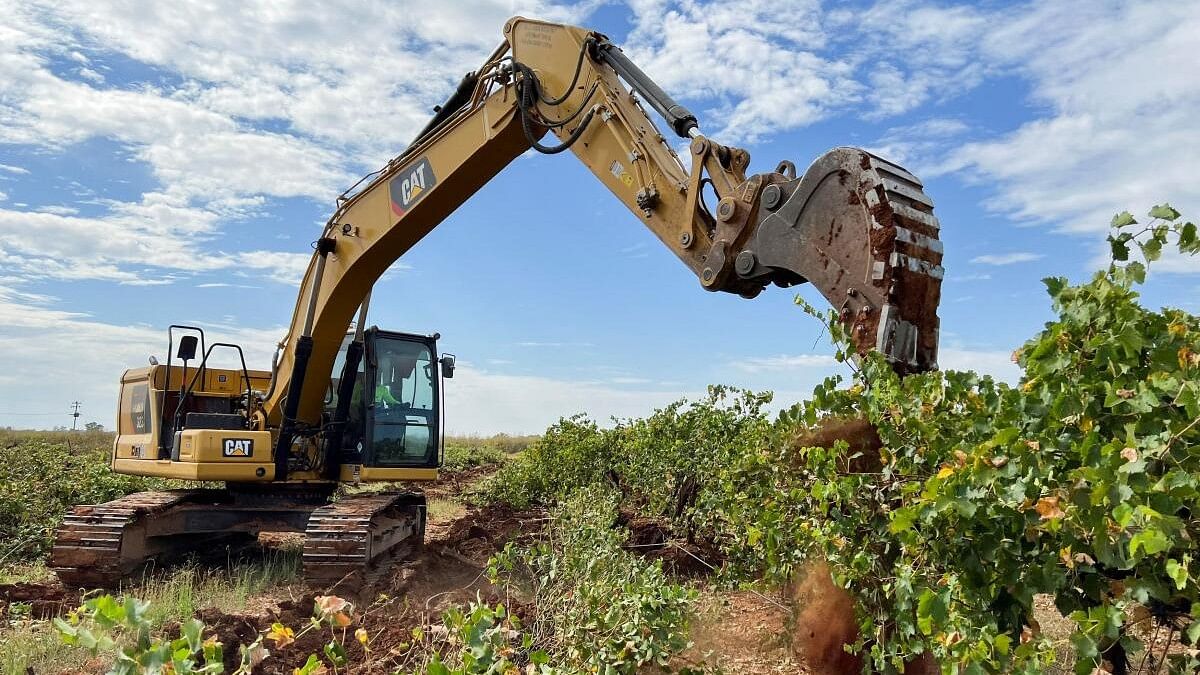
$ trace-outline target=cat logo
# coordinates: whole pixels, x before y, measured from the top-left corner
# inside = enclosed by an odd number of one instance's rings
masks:
[[[228,457],[251,457],[253,453],[253,439],[224,439],[223,456]]]
[[[436,177],[427,158],[422,158],[412,166],[402,171],[390,181],[389,188],[392,209],[395,215],[403,216],[407,211],[422,195],[436,184]]]

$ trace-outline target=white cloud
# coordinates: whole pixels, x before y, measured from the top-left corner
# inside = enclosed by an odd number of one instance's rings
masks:
[[[1200,262],[1195,255],[1182,255],[1177,250],[1173,251],[1168,251],[1164,250],[1163,257],[1158,261],[1153,264],[1153,270],[1158,271],[1179,274],[1196,274],[1200,273]]]
[[[312,258],[312,253],[290,253],[259,250],[237,254],[231,259],[235,261],[235,266],[239,271],[247,268],[256,269],[264,273],[269,278],[284,285],[298,286]]]
[[[69,0],[41,4],[40,12],[72,28],[83,43],[97,43],[143,62],[180,75],[186,80],[175,97],[222,115],[255,120],[285,120],[295,133],[365,154],[372,165],[392,156],[428,120],[430,109],[462,74],[474,68],[500,40],[503,22],[513,14],[571,20],[591,10],[588,5],[572,10],[541,1],[472,0],[452,3],[392,3],[369,7],[345,0],[284,7],[270,1],[232,1],[172,6],[146,1],[114,4]],[[254,26],[253,39],[246,39],[246,26]]]
[[[749,373],[756,373],[773,372],[815,368],[828,369],[839,364],[833,356],[820,354],[799,354],[797,355],[780,355],[765,357],[747,357],[732,361],[730,365],[739,370]]]
[[[612,384],[623,385],[640,385],[652,383],[654,381],[647,378],[622,376],[620,377],[614,377],[609,380]]]
[[[1030,252],[1012,252],[1012,253],[980,255],[971,259],[970,262],[976,264],[982,264],[996,266],[1003,266],[1020,263],[1035,261],[1043,258],[1044,254],[1038,254]]]
[[[1002,136],[967,143],[950,153],[941,171],[969,172],[979,181],[992,185],[996,193],[987,206],[1017,219],[1050,224],[1095,238],[1106,230],[1111,214],[1127,209],[1140,210],[1168,199],[1187,213],[1200,209],[1200,184],[1195,180],[1193,159],[1200,155],[1200,80],[1196,75],[1195,54],[1200,51],[1200,16],[1190,4],[1165,1],[1130,3],[1078,3],[1061,1],[1030,4],[1018,13],[1006,7],[981,41],[979,56],[1024,77],[1032,84],[1034,101],[1045,113]]]
[[[14,386],[0,386],[0,411],[29,413],[63,409],[70,400],[82,400],[85,421],[96,420],[112,429],[119,379],[125,369],[144,366],[152,353],[164,360],[165,330],[145,325],[118,325],[98,320],[86,313],[56,309],[52,306],[59,299],[21,291],[0,281],[0,316],[6,317],[0,324],[0,352],[4,358],[3,374]],[[254,330],[217,325],[209,331],[210,337],[243,345],[250,367],[267,367],[276,341],[284,332],[284,327]],[[0,415],[0,425],[24,426],[37,423],[58,424],[51,418]]]
[[[90,68],[80,68],[76,70],[77,75],[82,78],[97,84],[103,84],[105,80],[104,76],[100,73]]]
[[[841,36],[841,44],[869,83],[865,98],[872,108],[866,116],[872,120],[908,112],[927,102],[957,96],[979,83],[989,69],[974,54],[978,39],[990,29],[989,17],[970,6],[942,6],[910,0],[887,0],[864,10],[835,10],[829,13],[828,28],[832,34]]]
[[[488,434],[501,432],[515,434],[540,433],[560,418],[586,412],[593,419],[603,425],[612,418],[644,417],[657,409],[682,398],[696,400],[703,396],[703,389],[681,391],[679,383],[640,388],[628,386],[644,382],[614,383],[580,381],[538,376],[495,373],[464,365],[458,368],[453,379],[447,381],[445,389],[445,417],[447,433],[464,434],[477,433]],[[808,393],[780,392],[775,408],[794,402]]]
[[[1021,375],[1021,370],[1019,366],[1012,362],[1012,352],[967,349],[959,347],[940,347],[938,357],[939,367],[943,370],[972,370],[982,374],[990,375],[997,380],[1013,385],[1019,382]]]
[[[106,212],[86,218],[59,208],[36,213],[0,208],[0,265],[10,285],[25,279],[99,280],[131,284],[167,283],[191,275],[245,274],[293,284],[308,263],[309,251],[223,251],[222,228],[271,208],[273,198],[304,197],[328,203],[340,187],[399,151],[461,74],[472,67],[498,42],[503,19],[515,13],[576,21],[595,7],[565,8],[538,0],[380,5],[368,11],[349,1],[318,3],[299,11],[268,2],[160,3],[30,2],[0,1],[0,141],[44,152],[68,152],[73,143],[100,138],[116,142],[123,157],[146,165],[159,185],[128,201],[100,201]],[[670,92],[700,103],[704,129],[728,142],[751,140],[843,113],[881,119],[957,96],[992,74],[1017,75],[1032,85],[1034,120],[1001,134],[958,119],[937,117],[891,129],[878,141],[879,150],[924,174],[928,167],[972,178],[995,192],[988,207],[1018,219],[1052,224],[1096,237],[1112,212],[1170,199],[1187,214],[1200,207],[1200,186],[1192,176],[1192,158],[1200,155],[1200,83],[1192,63],[1200,45],[1200,19],[1186,3],[1038,3],[995,10],[917,2],[881,2],[865,10],[822,10],[816,0],[738,4],[633,0],[634,19],[626,50]],[[153,330],[110,326],[10,291],[0,299],[15,321],[58,322],[118,351],[121,339],[136,345]],[[614,380],[582,387],[600,402],[567,397],[590,410],[623,410],[619,395],[644,405],[667,392],[618,390]],[[807,372],[828,366],[819,355],[780,356],[729,365],[742,373]],[[495,391],[503,384],[547,385],[556,397],[581,383],[480,373],[474,391]],[[114,55],[144,64],[155,74],[147,82],[114,84],[103,63]],[[1011,375],[1006,354],[943,349],[943,364],[976,364]],[[1008,264],[1032,259],[1023,253],[979,256],[978,264]],[[1160,268],[1195,273],[1194,261],[1169,259]],[[475,407],[488,420],[495,403],[480,394]],[[527,342],[530,347],[582,347],[585,343]],[[4,176],[29,174],[24,167],[0,164]],[[75,186],[81,198],[94,199],[96,186]],[[78,64],[63,72],[50,66],[66,59]],[[521,418],[534,431],[546,421]],[[66,353],[76,366],[88,354]]]
[[[935,117],[912,124],[888,128],[880,138],[866,147],[868,151],[902,165],[919,176],[937,173],[936,167],[943,157],[947,145],[970,131],[970,127],[960,119]]]
[[[10,270],[21,274],[28,279],[97,280],[133,284],[167,283],[182,274],[223,271],[240,275],[252,272],[279,283],[297,285],[313,254],[262,250],[231,253],[204,250],[216,240],[217,213],[209,210],[190,208],[163,194],[150,193],[144,196],[142,203],[111,203],[111,214],[97,219],[63,214],[58,210],[35,212],[0,209],[0,258]]]
[[[751,141],[766,134],[810,124],[858,97],[862,86],[853,79],[852,64],[821,57],[815,52],[826,44],[826,33],[822,30],[820,7],[815,1],[805,0],[783,3],[754,0],[737,4],[688,2],[673,7],[659,0],[639,0],[629,3],[635,14],[635,26],[623,49],[668,92],[700,101],[710,109],[693,111],[701,118],[703,130],[726,141]]]
[[[13,3],[0,0],[0,142],[64,154],[72,145],[98,137],[117,142],[124,158],[147,164],[159,186],[136,200],[104,203],[109,213],[92,218],[45,220],[40,224],[54,237],[19,236],[4,247],[28,260],[19,268],[31,278],[102,279],[145,284],[164,277],[152,267],[194,271],[222,269],[237,261],[278,281],[294,283],[309,255],[257,250],[223,258],[212,255],[222,228],[269,208],[271,198],[306,197],[327,204],[359,174],[396,155],[462,73],[474,67],[499,40],[503,21],[515,11],[567,19],[590,9],[566,10],[536,0],[517,4],[496,0],[413,7],[392,4],[365,11],[353,3],[322,3],[287,11],[272,2],[222,2],[169,8],[153,1],[112,4],[78,1]],[[157,69],[164,76],[151,83],[110,83],[102,74],[104,60],[115,53]],[[50,64],[59,56],[81,64],[71,75],[57,73]],[[14,231],[19,215],[0,212],[0,230]],[[42,210],[50,215],[71,216],[64,207]],[[0,165],[6,173],[29,173],[23,167]],[[254,26],[254,39],[246,39],[244,26]],[[313,47],[336,39],[336,48]],[[89,197],[94,186],[80,186]]]

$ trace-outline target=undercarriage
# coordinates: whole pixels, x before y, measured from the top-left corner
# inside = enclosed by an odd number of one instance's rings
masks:
[[[417,493],[382,493],[345,496],[334,502],[332,485],[304,486],[177,490],[136,493],[103,504],[76,506],[57,530],[49,564],[66,585],[89,587],[114,587],[155,565],[162,566],[191,555],[242,547],[254,542],[259,532],[296,532],[304,534],[303,569],[305,582],[316,588],[355,592],[371,583],[394,562],[418,550],[423,540],[426,513],[424,496]]]

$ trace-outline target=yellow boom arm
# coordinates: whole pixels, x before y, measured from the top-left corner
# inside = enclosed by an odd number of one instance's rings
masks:
[[[861,150],[840,147],[821,157],[800,177],[789,161],[772,171],[746,177],[749,155],[745,150],[723,146],[701,135],[695,117],[668,97],[602,35],[585,29],[516,17],[504,26],[505,41],[477,72],[471,74],[408,149],[351,196],[343,196],[316,245],[267,395],[255,417],[258,430],[277,429],[276,462],[284,461],[294,437],[317,431],[328,377],[353,316],[387,268],[516,157],[532,147],[541,152],[570,151],[696,275],[705,289],[753,297],[769,283],[785,286],[811,281],[839,312],[859,350],[878,349],[903,372],[936,368],[941,249],[931,203],[912,174]],[[644,110],[641,99],[662,115],[678,136],[690,139],[688,169]],[[702,197],[706,183],[715,199],[711,210]],[[541,144],[548,131],[557,139],[554,146]]]

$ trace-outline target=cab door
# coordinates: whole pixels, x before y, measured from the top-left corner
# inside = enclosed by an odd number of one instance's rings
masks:
[[[363,455],[363,465],[369,467],[410,467],[433,468],[440,464],[440,376],[435,344],[432,338],[370,329],[366,334],[368,365],[364,386],[364,397],[367,402],[366,421],[367,442]]]

